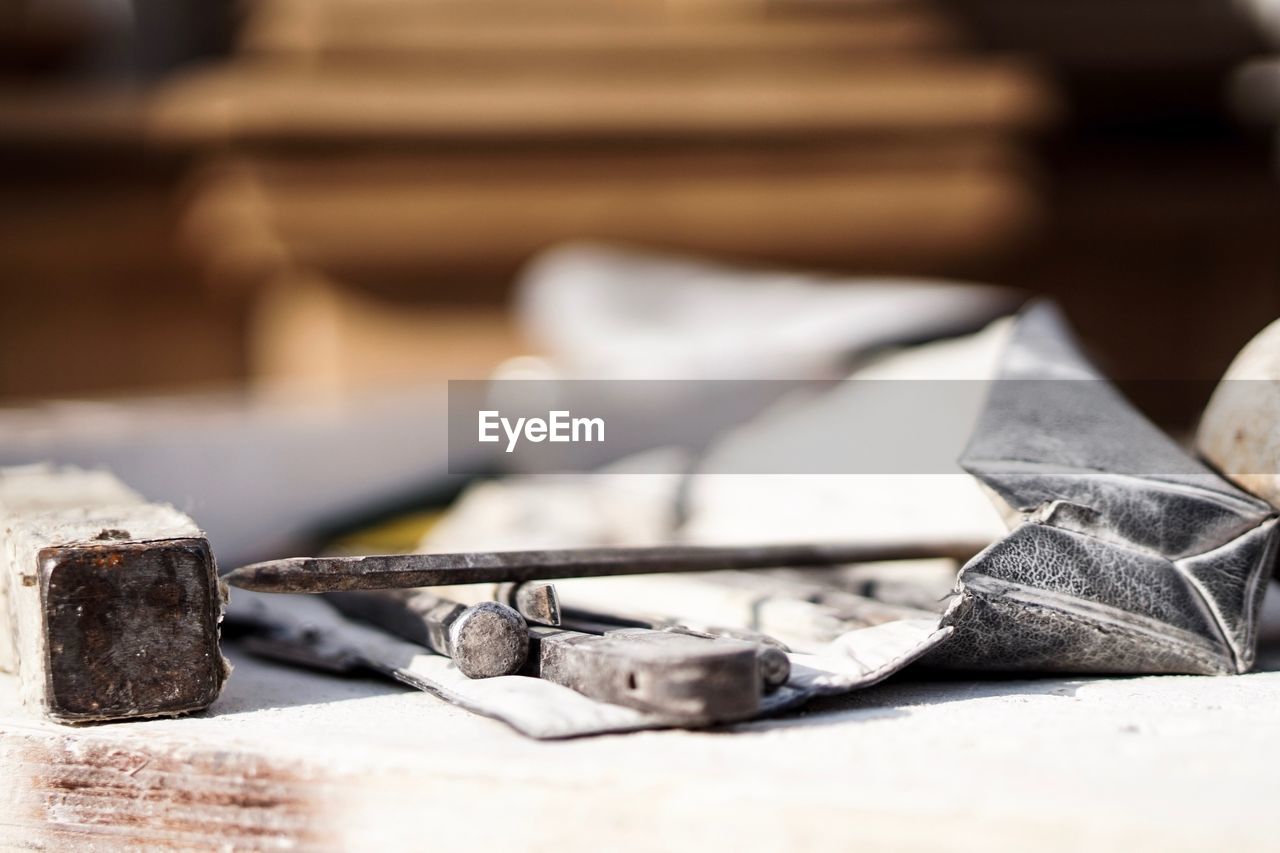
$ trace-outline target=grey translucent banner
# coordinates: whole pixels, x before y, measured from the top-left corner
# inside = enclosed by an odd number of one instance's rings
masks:
[[[664,380],[511,380],[449,382],[449,469],[452,474],[592,472],[608,464],[656,448],[685,448],[699,473],[813,475],[817,474],[924,475],[959,472],[957,461],[968,444],[995,380],[846,380],[842,381]],[[1047,435],[1074,428],[1064,413],[1104,415],[1102,401],[1120,392],[1110,382],[1087,379],[1001,380],[1003,391],[1019,395],[1046,417],[1035,426]],[[1278,383],[1258,380],[1214,383],[1161,380],[1125,384],[1135,398],[1207,397],[1228,392],[1237,401],[1280,399]],[[670,473],[669,458],[651,454],[652,466],[640,455],[628,462],[628,473]],[[1169,460],[1169,470],[1127,473],[1183,475],[1201,468],[1188,458],[1185,465]],[[1280,463],[1275,457],[1256,464],[1254,474],[1275,473]],[[1094,420],[1093,429],[1104,435],[1110,425]]]

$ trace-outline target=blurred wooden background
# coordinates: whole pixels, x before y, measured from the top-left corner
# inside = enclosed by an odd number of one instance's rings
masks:
[[[521,346],[504,308],[515,272],[537,251],[565,238],[603,238],[745,262],[871,274],[884,272],[988,280],[1058,297],[1111,370],[1128,377],[1213,379],[1251,333],[1280,313],[1280,191],[1269,168],[1267,135],[1232,115],[1227,85],[1234,70],[1266,49],[1261,31],[1240,6],[1184,0],[666,0],[432,0],[260,0],[251,4],[135,3],[134,27],[66,14],[56,18],[22,2],[0,17],[6,82],[0,90],[0,296],[10,321],[0,341],[0,396],[11,398],[142,390],[283,375],[367,383],[433,376],[478,376]],[[1200,392],[1190,386],[1144,402],[1172,422],[1193,417]]]

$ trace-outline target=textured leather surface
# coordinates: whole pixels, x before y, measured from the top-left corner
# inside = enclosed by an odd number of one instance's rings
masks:
[[[1231,673],[1247,671],[1253,664],[1258,609],[1276,554],[1279,527],[1271,507],[1227,482],[1188,454],[1137,412],[1084,358],[1054,305],[1038,302],[1019,318],[983,415],[961,463],[1022,518],[1011,533],[972,559],[961,572],[955,598],[942,623],[956,629],[954,636],[933,654],[930,662],[981,669],[1130,673]]]

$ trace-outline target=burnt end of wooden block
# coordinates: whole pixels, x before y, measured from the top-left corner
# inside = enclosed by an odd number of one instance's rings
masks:
[[[47,712],[52,718],[72,722],[173,714],[205,708],[218,696],[225,676],[218,641],[220,602],[216,569],[207,542],[195,538],[140,542],[111,542],[43,548],[39,553],[41,596],[47,654],[46,671]]]

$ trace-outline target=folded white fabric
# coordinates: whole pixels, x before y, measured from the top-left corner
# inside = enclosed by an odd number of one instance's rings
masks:
[[[791,379],[840,377],[855,356],[885,346],[917,342],[974,330],[1017,307],[1019,293],[1003,287],[905,278],[832,276],[731,267],[696,259],[583,243],[551,249],[530,264],[517,286],[517,312],[523,331],[566,377],[602,379]]]

